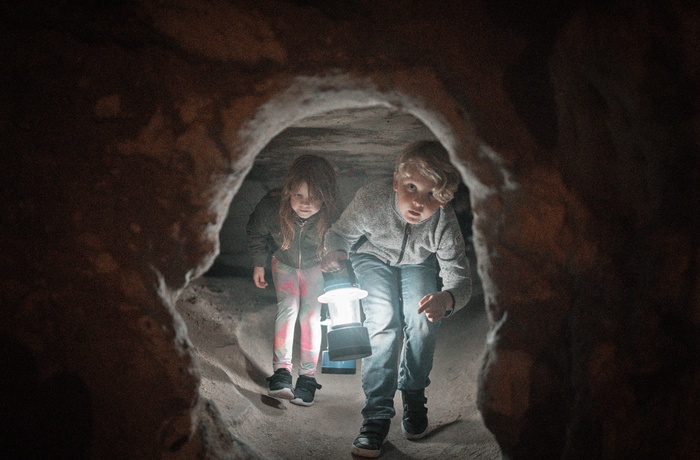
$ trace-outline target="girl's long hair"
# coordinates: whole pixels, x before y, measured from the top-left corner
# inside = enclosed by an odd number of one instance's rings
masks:
[[[281,249],[285,250],[289,248],[295,236],[295,223],[298,217],[291,206],[291,196],[304,181],[308,188],[310,199],[319,199],[322,203],[319,212],[318,230],[320,243],[317,252],[319,258],[323,256],[324,240],[326,232],[330,226],[338,218],[338,207],[336,177],[335,170],[328,160],[317,155],[307,154],[295,159],[289,169],[282,191],[279,213],[279,218],[283,239]]]

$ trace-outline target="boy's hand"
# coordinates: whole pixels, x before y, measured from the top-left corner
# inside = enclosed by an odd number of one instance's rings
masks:
[[[452,295],[446,291],[440,291],[442,292],[432,293],[425,296],[420,300],[419,305],[418,314],[425,313],[429,321],[433,322],[441,320],[445,316],[445,312],[450,309],[453,309],[454,305],[454,301]]]
[[[330,251],[324,255],[321,261],[321,267],[323,272],[333,272],[341,269],[342,268],[339,261],[348,259],[348,254],[344,251],[337,250],[335,251]]]
[[[265,268],[263,267],[259,267],[255,266],[254,269],[253,277],[255,284],[258,288],[265,289],[268,285],[268,284],[265,280]]]

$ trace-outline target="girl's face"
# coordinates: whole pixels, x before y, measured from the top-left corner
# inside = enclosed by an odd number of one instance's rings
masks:
[[[399,211],[404,219],[410,224],[416,224],[424,221],[431,217],[444,204],[438,201],[433,195],[435,184],[431,181],[415,173],[415,171],[409,170],[408,177],[401,176],[397,173],[394,174],[394,189],[397,193],[397,199]]]
[[[301,219],[306,219],[318,213],[322,205],[322,201],[318,199],[311,199],[309,196],[308,186],[306,182],[302,182],[292,193],[290,199],[290,203],[292,208]]]

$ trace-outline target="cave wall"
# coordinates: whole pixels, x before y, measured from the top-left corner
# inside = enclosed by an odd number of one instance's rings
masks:
[[[135,1],[126,3],[30,1],[0,6],[3,73],[0,94],[0,131],[2,135],[0,233],[2,271],[0,349],[4,364],[0,438],[4,453],[123,458],[256,457],[255,452],[223,428],[215,407],[197,393],[198,375],[189,340],[173,304],[180,290],[210,267],[219,250],[218,234],[231,201],[262,146],[298,119],[333,109],[380,104],[406,110],[421,119],[450,150],[471,192],[475,246],[491,324],[481,376],[479,406],[486,424],[508,458],[697,458],[699,369],[698,196],[698,7],[684,2],[611,2],[603,7],[580,2],[446,2],[439,9],[422,2]]]

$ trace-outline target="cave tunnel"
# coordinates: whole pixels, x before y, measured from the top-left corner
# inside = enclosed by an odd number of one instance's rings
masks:
[[[470,193],[475,270],[483,291],[483,308],[442,338],[461,333],[482,342],[467,383],[439,381],[450,369],[438,369],[433,383],[439,394],[469,388],[444,417],[434,410],[437,433],[417,450],[456,432],[464,442],[445,441],[442,458],[698,458],[700,363],[698,136],[697,132],[699,7],[683,2],[455,2],[437,6],[425,2],[203,1],[137,2],[13,2],[0,6],[2,75],[0,114],[3,153],[0,170],[1,295],[0,354],[3,364],[0,421],[0,452],[11,458],[266,458],[252,442],[292,413],[250,389],[264,386],[265,361],[250,349],[250,331],[264,333],[268,317],[254,309],[270,303],[269,293],[248,293],[232,280],[235,310],[218,309],[215,297],[228,295],[228,287],[205,283],[235,250],[219,238],[232,204],[246,196],[246,177],[255,178],[281,132],[325,120],[324,115],[375,109],[390,117],[413,117],[447,148]],[[329,443],[345,453],[356,430],[357,389],[348,390],[348,415],[338,414],[344,426]],[[214,345],[203,355],[199,334],[218,324]],[[390,436],[386,458],[400,458],[408,449]],[[237,417],[257,417],[257,425],[236,424]],[[239,395],[212,388],[232,383]],[[328,385],[318,394],[331,396],[340,385]],[[469,404],[473,420],[459,411]],[[241,402],[256,401],[258,412]]]
[[[176,306],[184,318],[201,364],[202,382],[200,391],[222,408],[222,417],[231,427],[265,455],[277,455],[284,458],[327,458],[347,455],[351,433],[361,425],[362,395],[358,369],[351,376],[326,374],[319,369],[316,378],[322,386],[311,410],[297,408],[265,395],[266,377],[271,374],[270,361],[275,305],[274,290],[259,291],[252,285],[252,261],[246,247],[245,225],[256,204],[270,189],[281,186],[288,166],[295,157],[309,152],[322,156],[336,166],[341,207],[346,205],[361,185],[392,175],[396,153],[415,140],[435,140],[432,131],[413,115],[382,106],[336,110],[304,119],[285,129],[265,145],[232,201],[220,233],[220,253],[210,269],[181,294]],[[471,237],[471,211],[468,188],[462,183],[453,202],[467,242],[473,288],[469,307],[440,332],[445,349],[440,349],[436,361],[435,384],[431,384],[429,396],[436,398],[430,409],[436,438],[421,444],[401,441],[400,424],[395,422],[392,438],[382,449],[383,458],[429,458],[441,454],[450,457],[499,458],[497,445],[484,426],[476,408],[476,379],[488,326]],[[299,333],[297,324],[294,363],[298,367]],[[236,339],[223,346],[227,335]],[[463,343],[462,347],[450,348],[452,343]],[[272,287],[268,263],[266,273]],[[288,437],[296,437],[298,441],[288,442]]]

